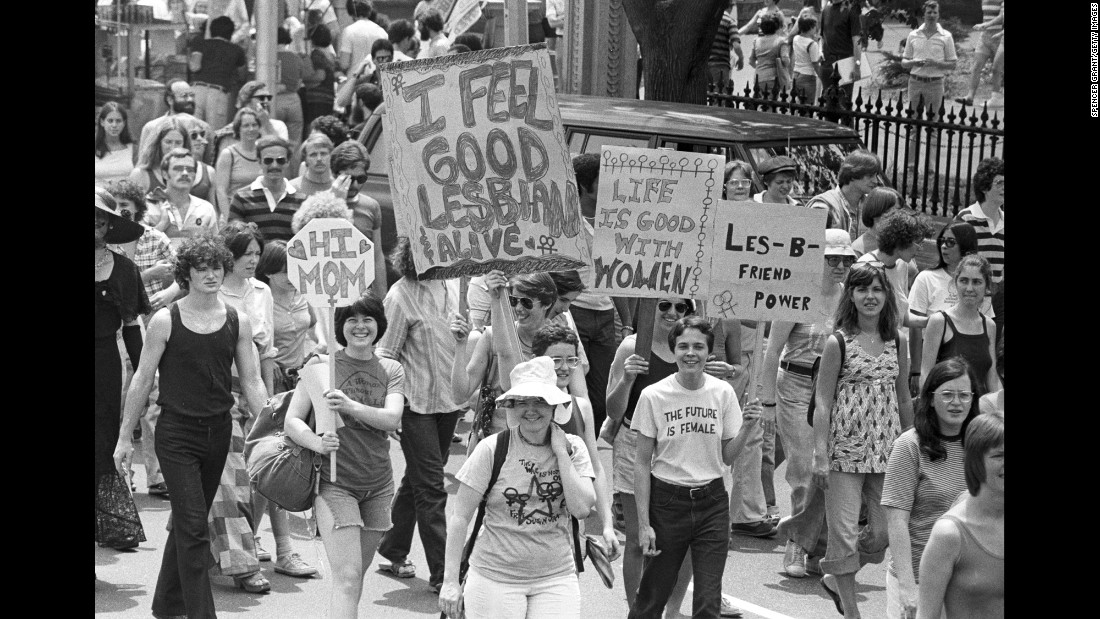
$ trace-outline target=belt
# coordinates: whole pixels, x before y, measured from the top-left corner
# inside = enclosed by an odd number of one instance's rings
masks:
[[[910,75],[910,79],[914,79],[919,82],[931,83],[936,82],[942,81],[944,79],[942,76],[936,77],[924,77],[916,75]]]
[[[192,82],[192,86],[203,86],[215,89],[220,91],[224,93],[228,93],[228,89],[220,85],[199,81]]]
[[[717,478],[702,486],[690,487],[667,483],[655,477],[651,476],[651,482],[653,487],[672,494],[679,497],[691,499],[700,499],[710,495],[716,494],[720,491],[725,493],[725,488],[722,478]]]
[[[813,372],[812,367],[808,367],[791,362],[780,362],[780,368],[786,371],[797,374],[809,377],[813,377]]]

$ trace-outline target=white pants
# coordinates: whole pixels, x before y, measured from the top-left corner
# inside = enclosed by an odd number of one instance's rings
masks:
[[[469,619],[580,619],[580,598],[578,577],[575,573],[544,579],[527,584],[500,583],[489,579],[471,565],[464,588],[465,616]]]

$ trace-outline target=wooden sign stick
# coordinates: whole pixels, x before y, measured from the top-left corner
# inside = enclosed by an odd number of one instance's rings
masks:
[[[635,315],[635,321],[637,325],[636,335],[635,354],[641,356],[648,362],[651,356],[653,331],[654,323],[653,317],[656,310],[657,300],[652,298],[640,298]]]
[[[752,370],[748,387],[746,402],[750,402],[757,397],[757,387],[763,368],[763,348],[764,336],[766,321],[757,321],[757,325],[755,329],[755,341],[752,365]]]
[[[330,299],[328,311],[331,328],[329,335],[330,346],[329,355],[329,381],[330,389],[336,389],[336,374],[335,355],[337,342],[336,337],[335,315],[336,299]],[[336,452],[330,452],[330,482],[336,483]],[[333,411],[334,417],[340,413]]]

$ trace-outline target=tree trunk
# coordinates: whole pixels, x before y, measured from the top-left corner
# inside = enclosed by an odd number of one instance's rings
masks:
[[[705,104],[708,81],[707,58],[723,14],[728,5],[728,0],[624,0],[624,8],[633,31],[640,44],[643,60],[645,87],[645,98],[649,100]]]

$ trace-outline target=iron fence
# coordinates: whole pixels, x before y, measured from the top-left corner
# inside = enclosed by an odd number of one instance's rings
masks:
[[[837,87],[831,87],[815,102],[799,93],[794,94],[781,89],[770,91],[761,89],[758,82],[737,93],[731,81],[723,85],[711,84],[707,97],[708,105],[748,109],[822,119],[852,127],[860,134],[866,147],[881,158],[886,178],[905,198],[909,205],[930,215],[950,217],[973,202],[972,177],[980,160],[989,157],[1004,157],[1004,140],[1003,121],[985,107],[945,107],[942,103],[939,110],[916,109],[904,101],[905,90],[894,96],[886,95],[880,90],[873,100],[864,96],[861,88],[849,108],[845,106]]]

